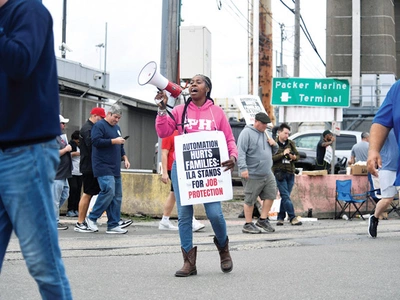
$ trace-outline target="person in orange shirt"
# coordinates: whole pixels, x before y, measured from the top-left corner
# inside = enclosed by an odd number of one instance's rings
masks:
[[[172,165],[174,160],[174,153],[175,149],[174,144],[174,137],[179,134],[176,129],[171,136],[162,139],[162,148],[161,152],[162,168],[162,176],[161,180],[165,185],[170,181]],[[169,218],[171,214],[176,201],[173,186],[171,183],[171,189],[164,206],[163,215],[161,220],[159,223],[159,230],[178,230],[177,226],[173,225]],[[195,232],[202,229],[206,226],[201,223],[193,216],[192,227],[192,231]]]

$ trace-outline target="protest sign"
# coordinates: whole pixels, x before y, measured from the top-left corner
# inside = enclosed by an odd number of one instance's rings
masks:
[[[258,96],[250,95],[245,95],[243,96],[238,96],[234,97],[234,100],[236,104],[240,110],[245,120],[247,125],[254,124],[255,119],[255,115],[259,112],[263,112],[266,113],[265,109],[262,104],[260,99]]]
[[[233,196],[233,192],[231,178],[231,171],[224,172],[224,168],[220,164],[229,159],[228,151],[225,137],[223,132],[219,131],[203,131],[199,132],[181,135],[175,137],[175,150],[177,171],[181,205],[189,205],[227,200],[231,200]]]

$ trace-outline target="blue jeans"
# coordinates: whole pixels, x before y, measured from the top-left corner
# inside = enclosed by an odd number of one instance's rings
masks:
[[[171,180],[173,185],[178,213],[178,220],[179,234],[181,243],[181,247],[187,252],[193,248],[193,233],[192,229],[193,207],[192,205],[188,205],[184,206],[181,205],[176,164],[174,161],[171,172]],[[204,203],[206,214],[211,224],[215,234],[217,240],[220,247],[225,247],[227,240],[227,232],[226,223],[223,214],[221,204],[220,202],[213,202],[209,203]]]
[[[104,211],[106,211],[108,220],[107,223],[107,228],[108,230],[120,225],[118,223],[120,219],[122,199],[122,184],[121,177],[107,176],[101,176],[97,178],[101,190],[99,194],[92,210],[88,216],[90,220],[95,221],[100,218]]]
[[[30,274],[37,282],[42,299],[72,299],[70,287],[65,270],[58,241],[58,235],[52,199],[52,186],[59,162],[59,147],[55,139],[48,142],[0,150],[0,272],[12,231],[14,231],[19,240],[21,250]]]
[[[277,186],[279,190],[281,198],[280,213],[279,211],[277,219],[280,220],[284,220],[287,212],[290,222],[295,216],[294,209],[290,196],[294,183],[294,174],[291,174],[284,172],[283,179],[282,181],[276,180]]]
[[[59,222],[59,212],[60,208],[65,202],[68,199],[69,195],[69,190],[70,190],[67,178],[62,180],[54,180],[53,187],[53,204],[56,217],[57,223]]]

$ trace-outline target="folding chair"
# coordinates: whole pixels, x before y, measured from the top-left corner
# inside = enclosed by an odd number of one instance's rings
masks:
[[[370,186],[371,190],[367,192],[368,196],[368,197],[375,206],[376,208],[376,204],[381,200],[381,191],[379,187],[379,181],[376,182],[376,180],[374,181],[370,173],[368,173],[368,179]],[[394,211],[399,217],[400,215],[400,207],[396,204],[393,202],[400,199],[399,198],[395,196],[393,201],[390,204],[390,212],[389,210],[388,215]],[[371,212],[372,215],[375,211],[375,207]]]
[[[388,216],[391,212],[395,211],[400,218],[400,211],[399,202],[399,198],[397,197],[395,197],[393,201],[392,201],[390,205],[391,205],[391,207],[388,213]],[[395,200],[397,203],[396,205],[394,202]]]
[[[351,192],[352,182],[351,178],[347,180],[336,180],[336,185],[335,208],[335,219],[341,218],[345,212],[348,207],[348,214],[350,220],[358,213],[363,220],[365,220],[360,210],[360,209],[367,200],[367,194],[369,193],[353,194]],[[353,206],[355,210],[352,214],[351,212],[351,206]],[[339,213],[337,213],[337,207],[339,207]]]

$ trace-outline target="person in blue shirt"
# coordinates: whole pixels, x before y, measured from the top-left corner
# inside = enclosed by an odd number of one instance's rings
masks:
[[[373,238],[377,238],[377,229],[379,221],[379,217],[387,208],[393,200],[397,192],[396,187],[393,185],[396,178],[396,172],[398,167],[399,159],[399,150],[397,147],[397,143],[393,128],[389,133],[389,134],[380,152],[381,157],[382,161],[382,165],[378,172],[378,177],[381,199],[377,202],[374,213],[370,216],[369,220],[368,231],[369,235]]]
[[[383,160],[380,152],[392,128],[394,131],[394,135],[397,141],[397,150],[400,150],[400,82],[398,81],[393,84],[376,114],[373,120],[373,123],[370,130],[370,135],[368,155],[367,166],[368,171],[371,175],[378,176],[378,170],[382,168]],[[400,165],[397,161],[396,168],[396,177],[393,184],[399,191],[400,183]]]
[[[128,232],[119,225],[122,199],[121,162],[122,160],[126,169],[131,167],[123,146],[126,140],[121,136],[121,128],[117,125],[122,115],[122,109],[117,105],[113,105],[109,110],[105,118],[95,123],[93,126],[91,134],[92,144],[92,162],[93,174],[97,179],[101,190],[97,198],[92,210],[86,219],[86,222],[89,229],[95,232],[98,231],[97,220],[106,211],[108,219],[107,224],[107,229],[106,233],[111,234],[124,234]]]
[[[59,119],[59,99],[56,60],[54,51],[53,22],[50,14],[40,1],[24,0],[0,0],[0,167],[0,273],[12,232],[14,231],[20,243],[20,247],[28,269],[38,286],[42,299],[72,299],[71,291],[62,259],[58,239],[57,223],[52,200],[52,186],[60,159],[56,137],[61,134]]]
[[[380,153],[390,131],[393,127],[395,136],[397,140],[397,148],[400,148],[400,81],[398,81],[392,85],[384,101],[374,117],[370,132],[370,136],[367,165],[368,170],[373,176],[378,176],[378,169],[382,167],[382,159]],[[393,186],[400,187],[400,164],[397,165],[396,179]]]

